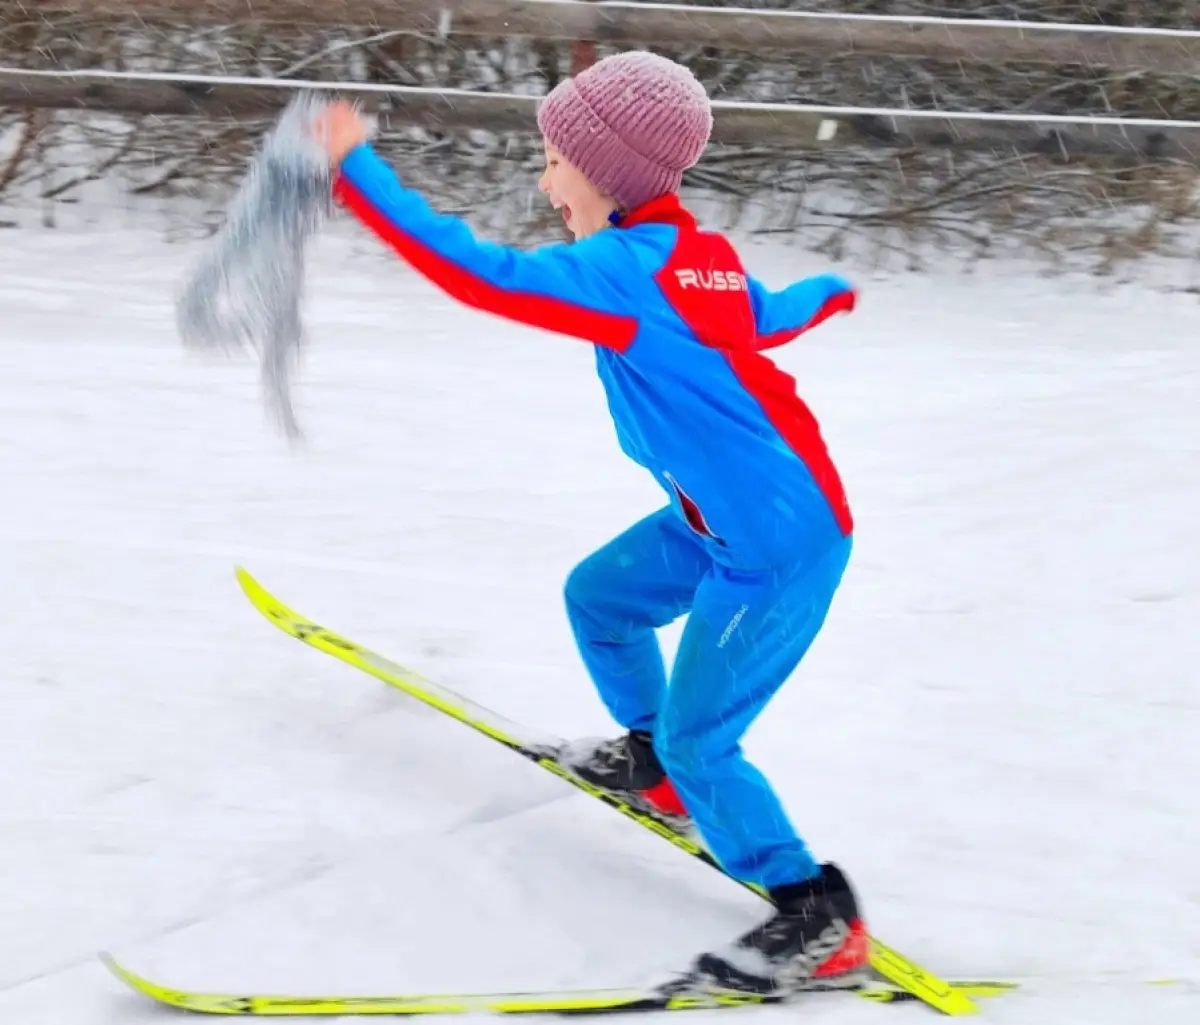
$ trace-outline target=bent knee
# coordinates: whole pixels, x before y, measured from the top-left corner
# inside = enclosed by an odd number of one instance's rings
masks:
[[[595,605],[607,589],[606,585],[610,574],[607,562],[598,552],[580,561],[569,573],[563,587],[564,599],[569,608],[583,610]]]

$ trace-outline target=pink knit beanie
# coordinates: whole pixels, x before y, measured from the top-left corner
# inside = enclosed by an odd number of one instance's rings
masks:
[[[538,125],[544,137],[587,177],[589,181],[628,210],[680,188],[683,172],[694,165],[703,153],[712,128],[711,106],[704,88],[686,67],[650,52],[630,51],[607,57],[552,90],[538,109]]]

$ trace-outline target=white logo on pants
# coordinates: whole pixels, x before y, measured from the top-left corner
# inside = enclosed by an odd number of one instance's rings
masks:
[[[725,647],[748,610],[748,605],[743,604],[733,617],[721,635],[718,645],[719,649]]]

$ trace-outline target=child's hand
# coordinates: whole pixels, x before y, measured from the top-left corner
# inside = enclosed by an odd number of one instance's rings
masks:
[[[350,151],[367,140],[368,134],[366,124],[352,105],[345,101],[335,101],[315,119],[313,125],[313,134],[325,149],[329,156],[331,165],[336,168]]]

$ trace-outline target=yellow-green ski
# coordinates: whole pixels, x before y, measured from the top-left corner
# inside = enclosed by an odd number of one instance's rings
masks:
[[[791,994],[787,999],[732,991],[698,992],[670,987],[592,990],[569,990],[515,993],[376,995],[255,995],[211,993],[172,989],[139,976],[105,953],[100,960],[130,988],[157,1002],[190,1012],[223,1015],[276,1016],[448,1015],[470,1013],[545,1015],[584,1015],[694,1010],[713,1010],[797,1002],[816,993]],[[919,999],[899,988],[881,985],[847,992],[876,1003],[900,1003]],[[962,992],[978,996],[995,995],[1000,984],[970,983]]]
[[[506,719],[488,709],[312,621],[282,603],[262,587],[245,569],[238,567],[235,575],[250,602],[282,631],[365,672],[495,740],[584,791],[724,874],[722,869],[699,842],[673,828],[669,822],[583,780],[559,763],[556,754],[564,742],[553,736],[533,734],[528,728]],[[970,991],[958,988],[922,968],[898,952],[871,937],[871,966],[880,976],[943,1013],[957,1016],[979,1013]],[[765,898],[766,894],[756,885],[740,883]]]

